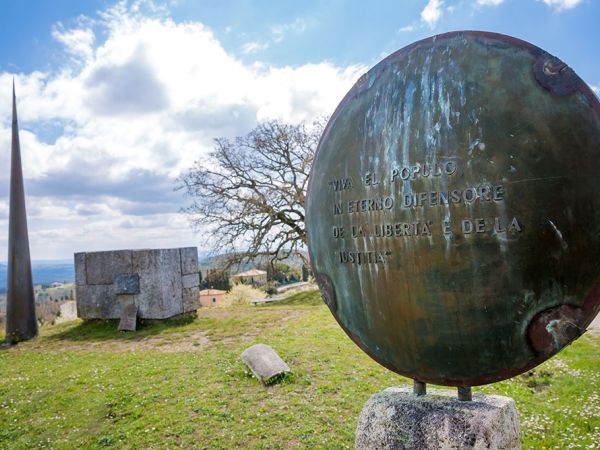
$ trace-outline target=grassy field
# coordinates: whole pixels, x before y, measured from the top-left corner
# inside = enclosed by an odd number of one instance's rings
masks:
[[[137,333],[119,334],[114,322],[83,323],[73,322],[42,328],[40,337],[0,353],[0,448],[215,448],[352,448],[357,417],[368,396],[384,388],[409,382],[374,363],[343,334],[315,292],[300,293],[283,302],[260,307],[242,306],[201,310],[198,319],[143,326]],[[475,390],[515,397],[521,414],[523,448],[534,449],[600,448],[600,338],[585,336],[530,374]],[[271,344],[295,371],[280,384],[264,388],[251,376],[239,358],[244,348],[259,342]]]

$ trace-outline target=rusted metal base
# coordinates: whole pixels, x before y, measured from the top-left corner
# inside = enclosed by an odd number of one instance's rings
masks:
[[[472,391],[471,387],[467,386],[461,386],[457,388],[458,392],[458,400],[461,401],[472,401]]]
[[[415,379],[413,385],[413,391],[414,395],[418,396],[422,396],[426,395],[426,383],[420,381]]]

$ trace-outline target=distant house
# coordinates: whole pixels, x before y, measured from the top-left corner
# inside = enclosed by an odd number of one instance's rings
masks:
[[[221,306],[224,304],[225,298],[227,291],[220,290],[214,289],[204,289],[206,290],[201,290],[199,294],[200,304],[202,307]]]
[[[267,272],[262,270],[252,269],[245,272],[242,272],[232,276],[233,284],[248,284],[254,286],[264,286],[267,282]]]
[[[55,288],[64,286],[63,285],[63,283],[59,282],[55,282],[51,283],[50,287]]]

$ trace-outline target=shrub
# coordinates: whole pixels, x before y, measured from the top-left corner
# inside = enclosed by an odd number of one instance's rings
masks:
[[[226,304],[235,305],[247,305],[253,300],[264,298],[264,293],[261,291],[252,287],[252,286],[244,284],[236,284],[232,288],[226,296]]]

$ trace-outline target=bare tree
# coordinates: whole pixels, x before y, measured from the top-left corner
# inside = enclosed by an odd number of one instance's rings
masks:
[[[320,120],[308,128],[304,124],[294,125],[273,121],[259,125],[247,135],[232,140],[221,138],[215,140],[215,147],[206,161],[197,161],[189,171],[178,179],[180,189],[185,189],[192,200],[192,204],[183,210],[190,215],[193,227],[212,236],[213,249],[221,253],[230,253],[232,263],[265,255],[272,260],[284,259],[294,254],[302,256],[301,250],[306,242],[304,207],[309,171],[325,120]]]

